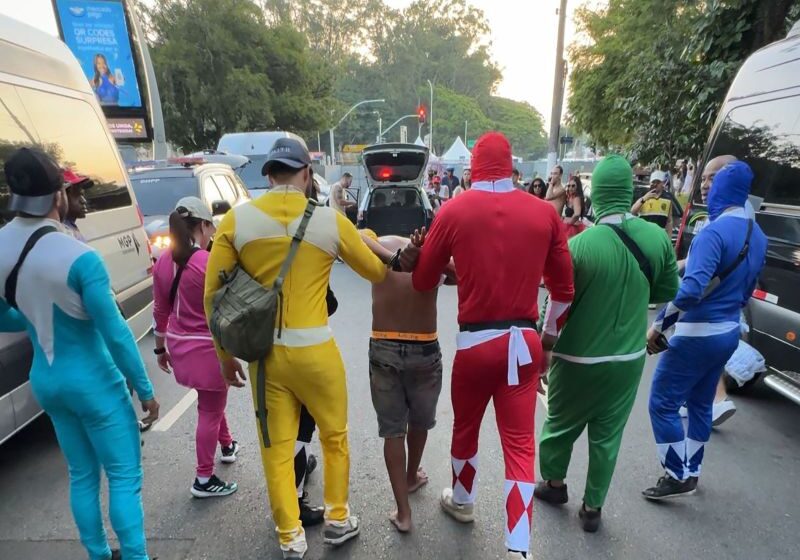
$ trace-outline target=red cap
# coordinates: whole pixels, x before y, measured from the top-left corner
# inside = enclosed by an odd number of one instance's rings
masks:
[[[63,173],[64,181],[68,186],[72,186],[80,184],[85,188],[88,188],[94,185],[94,182],[88,177],[79,174],[67,168]]]
[[[472,183],[483,181],[495,181],[503,179],[507,179],[511,176],[513,167],[511,146],[506,137],[501,132],[488,132],[478,139],[472,151],[471,164]]]

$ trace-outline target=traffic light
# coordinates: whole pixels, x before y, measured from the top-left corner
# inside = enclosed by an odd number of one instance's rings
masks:
[[[417,113],[420,125],[421,124],[425,124],[427,120],[427,110],[425,106],[424,105],[420,105],[417,109]]]

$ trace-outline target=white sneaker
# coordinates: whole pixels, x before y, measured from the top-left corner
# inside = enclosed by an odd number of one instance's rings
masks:
[[[712,426],[716,427],[724,423],[734,415],[736,411],[736,407],[734,402],[727,399],[714,404],[712,414]]]
[[[357,516],[350,516],[347,520],[342,522],[332,521],[326,521],[324,531],[324,543],[337,546],[342,544],[356,537],[360,532],[359,522]]]
[[[308,548],[304,533],[302,532],[297,536],[287,545],[282,544],[280,545],[283,555],[283,559],[302,559],[306,553]]]
[[[442,493],[441,500],[440,499],[441,506],[446,513],[456,520],[462,523],[470,523],[474,522],[474,504],[459,504],[454,501],[453,496],[453,490],[450,488],[445,488]]]

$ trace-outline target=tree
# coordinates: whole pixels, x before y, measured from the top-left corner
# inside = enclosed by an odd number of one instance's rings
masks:
[[[268,28],[262,12],[251,0],[163,0],[144,12],[152,43],[151,51],[161,94],[168,139],[182,149],[191,150],[213,147],[224,132],[265,129],[315,130],[329,122],[329,109],[333,77],[310,56],[305,38],[290,26],[279,24]]]
[[[547,151],[547,137],[544,131],[544,121],[542,115],[534,108],[526,103],[492,96],[486,104],[486,114],[492,122],[492,128],[503,131],[508,138],[516,155],[529,159],[537,159],[546,155]]]
[[[635,153],[644,161],[662,160],[673,161],[676,157],[699,154],[733,77],[744,59],[755,50],[783,36],[791,18],[800,15],[800,0],[710,0],[699,2],[684,0],[610,0],[607,6],[599,9],[583,7],[576,12],[576,21],[587,42],[571,46],[570,55],[571,66],[569,110],[571,123],[591,136],[593,143],[602,148],[616,148]]]

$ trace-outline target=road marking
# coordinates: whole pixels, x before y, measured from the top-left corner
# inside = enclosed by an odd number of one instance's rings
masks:
[[[176,405],[171,409],[159,420],[155,423],[152,429],[153,431],[164,432],[170,429],[174,424],[192,405],[197,400],[197,391],[192,389],[186,393]]]

